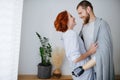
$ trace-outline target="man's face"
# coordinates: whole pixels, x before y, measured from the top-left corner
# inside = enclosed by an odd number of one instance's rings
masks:
[[[77,10],[78,12],[79,17],[84,21],[84,24],[87,24],[89,22],[90,16],[88,12],[87,13],[87,9],[83,9],[80,5]]]

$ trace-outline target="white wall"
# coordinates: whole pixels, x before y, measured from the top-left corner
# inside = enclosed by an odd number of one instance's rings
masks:
[[[21,27],[22,10],[23,4],[23,0],[0,0],[0,80],[17,80],[18,70],[18,63],[19,57],[20,43]]]
[[[73,15],[76,19],[77,24],[75,28],[76,31],[79,32],[81,27],[81,21],[78,16],[76,9],[77,4],[82,0],[24,0],[23,17],[21,42],[20,56],[19,69],[19,74],[37,74],[37,65],[40,61],[39,52],[40,43],[36,35],[35,36],[35,32],[38,32],[43,36],[49,37],[51,43],[53,48],[57,46],[62,47],[63,47],[63,44],[61,38],[61,33],[56,32],[54,28],[54,21],[57,15],[60,11],[67,10]],[[114,48],[114,56],[115,68],[115,72],[116,74],[120,74],[120,63],[119,65],[120,57],[120,42],[119,38],[120,30],[119,24],[120,25],[119,19],[120,19],[119,13],[120,15],[120,0],[90,0],[94,7],[94,9],[96,16],[101,17],[108,22],[111,28],[113,38]],[[65,60],[62,67],[62,73],[66,75],[70,75],[69,64],[66,58]]]

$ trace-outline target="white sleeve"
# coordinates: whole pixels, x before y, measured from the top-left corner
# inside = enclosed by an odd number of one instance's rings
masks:
[[[66,52],[68,59],[72,60],[73,61],[79,57],[80,57],[80,47],[78,37],[76,33],[74,32],[65,37],[64,42]]]

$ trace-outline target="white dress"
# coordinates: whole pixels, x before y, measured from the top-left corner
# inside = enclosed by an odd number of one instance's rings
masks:
[[[84,65],[88,60],[89,62],[89,58],[87,58],[79,62],[75,63],[73,62],[76,58],[80,57],[80,55],[85,53],[86,51],[82,40],[77,33],[72,30],[68,30],[64,33],[63,34],[63,38],[64,44],[66,55],[66,56],[68,59],[70,63],[71,67],[71,71],[74,71],[72,70],[76,68],[76,67]],[[74,80],[91,80],[92,73],[92,69],[89,69],[85,71],[80,77],[76,77],[72,76]]]

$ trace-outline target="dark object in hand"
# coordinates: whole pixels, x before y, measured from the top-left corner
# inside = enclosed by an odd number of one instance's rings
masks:
[[[83,66],[80,66],[76,68],[72,71],[72,75],[74,75],[75,77],[79,77],[82,73],[83,75],[84,69],[81,67]]]

